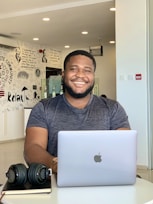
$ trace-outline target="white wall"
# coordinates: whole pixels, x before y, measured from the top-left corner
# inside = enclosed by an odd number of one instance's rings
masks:
[[[152,124],[153,118],[153,84],[153,50],[153,16],[153,1],[151,0],[147,0],[148,4],[149,8],[148,7],[149,13],[148,18],[149,22],[148,23],[149,37],[148,42],[149,40],[149,55],[148,72],[148,113],[150,114],[149,117],[148,123],[149,133],[149,156],[150,154],[149,161],[149,166],[152,170],[153,168],[153,134],[153,122]]]
[[[117,98],[125,108],[128,114],[132,129],[138,130],[138,156],[137,161],[138,165],[148,166],[148,142],[147,119],[147,63],[147,55],[146,49],[147,45],[146,40],[146,0],[116,0],[116,57],[117,61],[116,65],[117,75],[116,73],[117,87]],[[135,74],[139,73],[142,74],[142,80],[135,80]]]
[[[9,109],[4,111],[0,113],[0,120],[1,118],[0,127],[1,131],[0,132],[0,142],[9,140],[22,138],[24,134],[23,130],[24,126],[24,115],[23,108],[21,107],[16,109],[14,108],[13,110],[9,110]]]
[[[116,65],[115,46],[113,45],[109,45],[111,46],[104,46],[103,50],[104,52],[104,53],[103,57],[95,57],[97,65],[97,67],[95,77],[98,78],[99,78],[99,95],[104,94],[106,94],[108,98],[115,99],[116,99]]]

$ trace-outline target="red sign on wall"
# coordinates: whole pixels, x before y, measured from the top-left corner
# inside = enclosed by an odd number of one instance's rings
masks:
[[[135,77],[136,80],[141,80],[142,78],[142,74],[136,74]]]

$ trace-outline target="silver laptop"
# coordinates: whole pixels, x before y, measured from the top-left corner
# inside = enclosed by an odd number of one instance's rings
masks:
[[[60,131],[58,134],[58,164],[57,183],[58,187],[82,186],[117,185],[133,185],[136,181],[136,174],[137,136],[137,131],[133,130],[107,130],[103,131],[99,130],[82,131]]]

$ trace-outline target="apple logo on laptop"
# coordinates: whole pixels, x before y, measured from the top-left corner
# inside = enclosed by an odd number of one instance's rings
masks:
[[[97,162],[101,162],[102,160],[100,152],[98,155],[97,153],[94,157],[94,161]]]

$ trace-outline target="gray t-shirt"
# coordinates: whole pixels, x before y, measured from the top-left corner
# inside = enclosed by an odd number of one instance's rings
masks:
[[[128,128],[130,127],[128,120],[128,116],[122,106],[116,101],[106,98],[100,97],[93,95],[90,100],[88,104],[84,109],[79,109],[75,108],[69,104],[64,95],[60,95],[54,98],[46,99],[41,101],[34,106],[31,112],[27,125],[27,127],[40,127],[48,129],[48,145],[47,150],[51,155],[57,156],[57,135],[58,131],[63,130],[113,130],[117,129],[121,127]]]

